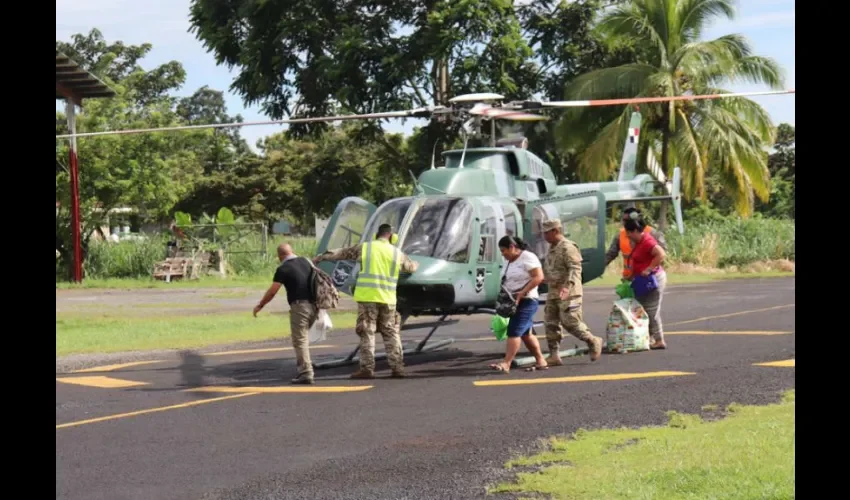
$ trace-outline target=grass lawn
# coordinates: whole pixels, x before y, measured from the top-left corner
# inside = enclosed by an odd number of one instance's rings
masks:
[[[56,357],[85,353],[102,353],[141,350],[197,348],[218,344],[265,340],[288,337],[290,332],[288,315],[262,313],[255,319],[250,312],[168,317],[127,317],[74,313],[56,314]],[[331,313],[334,329],[351,328],[355,325],[356,312]]]
[[[784,395],[781,403],[765,406],[729,405],[727,418],[706,423],[698,415],[685,415],[671,412],[668,426],[633,429],[580,431],[572,439],[553,438],[551,450],[532,457],[511,461],[507,467],[542,465],[547,466],[537,473],[520,473],[515,483],[503,484],[491,489],[490,493],[511,492],[530,495],[543,494],[554,498],[623,500],[658,499],[790,499],[795,498],[795,391],[791,390]]]

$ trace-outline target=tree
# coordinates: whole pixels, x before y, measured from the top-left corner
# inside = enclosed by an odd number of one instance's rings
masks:
[[[777,127],[776,140],[773,146],[774,152],[768,157],[768,169],[771,175],[772,182],[769,203],[756,203],[756,210],[770,217],[795,219],[796,197],[795,166],[795,126],[783,123]]]
[[[200,143],[195,151],[203,160],[205,175],[215,175],[215,173],[231,169],[243,157],[253,155],[246,141],[241,137],[239,128],[229,128],[211,129],[209,139]],[[190,96],[177,100],[176,114],[188,125],[241,123],[243,120],[241,115],[232,116],[228,115],[223,92],[212,89],[205,85],[197,90]]]
[[[139,209],[143,218],[152,219],[166,216],[178,200],[189,192],[195,179],[201,174],[201,165],[194,151],[199,143],[212,134],[203,130],[176,134],[151,134],[82,138],[78,140],[78,156],[80,160],[79,189],[81,208],[82,249],[85,257],[91,235],[103,225],[110,209],[124,204]],[[72,44],[57,41],[57,48],[112,86],[118,94],[112,98],[87,101],[84,109],[77,117],[78,132],[131,128],[164,127],[183,123],[172,107],[175,101],[168,93],[181,86],[186,74],[178,63],[169,63],[147,71],[137,63],[150,49],[150,45],[126,46],[119,42],[107,44],[97,30],[92,30],[88,36],[74,35]],[[68,142],[57,139],[56,162],[56,199],[59,205],[56,223],[57,248],[64,263],[70,265],[70,198],[68,164]],[[66,119],[63,113],[56,112],[56,134],[67,133]]]
[[[612,43],[630,43],[638,47],[636,60],[631,63],[589,72],[573,80],[564,90],[565,99],[597,99],[621,97],[728,93],[719,85],[743,81],[766,84],[772,88],[780,88],[783,82],[782,71],[773,60],[753,54],[749,43],[743,36],[734,34],[707,41],[700,40],[705,26],[718,17],[733,18],[733,0],[634,0],[617,5],[601,17],[598,28]],[[770,188],[766,148],[773,140],[773,126],[767,113],[752,100],[741,98],[687,102],[681,101],[640,107],[644,117],[638,161],[643,162],[649,149],[660,152],[662,169],[670,176],[674,165],[679,165],[683,172],[683,188],[685,196],[705,198],[705,172],[715,171],[732,198],[737,212],[745,217],[752,213],[754,197],[766,202]],[[579,154],[580,171],[587,180],[607,179],[617,167],[632,108],[577,109],[566,112],[561,123],[561,148]]]
[[[218,63],[238,70],[231,88],[249,103],[260,103],[270,117],[329,115],[338,112],[376,112],[447,103],[449,98],[463,93],[489,91],[504,94],[508,100],[532,98],[537,95],[560,98],[561,86],[582,72],[625,61],[632,51],[626,44],[611,52],[588,27],[595,11],[612,2],[603,0],[545,0],[519,5],[507,0],[463,0],[457,3],[444,0],[358,0],[343,2],[271,0],[258,4],[249,0],[192,0],[190,18],[191,30],[215,56]],[[427,168],[436,144],[438,153],[458,143],[458,125],[434,119],[414,134],[405,152],[386,140],[378,123],[360,123],[362,140],[383,143],[386,155],[395,159],[398,170],[418,173]],[[536,151],[546,158],[553,142],[550,130],[543,124],[530,131]],[[291,137],[327,129],[327,124],[289,126]],[[514,132],[513,123],[497,121],[500,134]],[[570,155],[550,157],[557,172]]]

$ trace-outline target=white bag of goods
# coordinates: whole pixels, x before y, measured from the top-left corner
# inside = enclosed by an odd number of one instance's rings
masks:
[[[607,322],[606,333],[607,340],[606,351],[612,353],[623,353],[649,350],[649,318],[647,313],[635,298],[626,298],[615,301]]]
[[[324,341],[327,339],[327,332],[333,328],[333,325],[330,317],[326,310],[323,309],[319,311],[317,319],[308,331],[308,342],[310,345]]]

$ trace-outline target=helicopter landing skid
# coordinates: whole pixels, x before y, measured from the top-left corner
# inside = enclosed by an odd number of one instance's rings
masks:
[[[450,320],[446,320],[447,315],[443,315],[439,320],[425,323],[403,324],[400,329],[402,331],[418,329],[431,328],[430,332],[414,347],[403,350],[404,356],[414,355],[435,350],[454,343],[454,338],[441,340],[428,345],[428,341],[438,328],[458,323],[460,320],[454,319]],[[357,356],[359,349],[359,344],[347,357],[335,359],[318,363],[313,363],[314,369],[327,369],[351,365],[359,362],[359,356]],[[386,358],[386,353],[377,353],[373,356],[375,360],[381,360]]]

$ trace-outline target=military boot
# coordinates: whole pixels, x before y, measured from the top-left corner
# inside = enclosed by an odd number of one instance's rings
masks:
[[[393,369],[391,373],[391,377],[394,378],[404,378],[406,377],[405,373],[404,368],[400,368],[398,369]]]
[[[303,384],[307,385],[314,384],[314,379],[313,374],[306,373],[302,373],[296,377],[291,380],[291,384]]]
[[[593,336],[590,342],[588,342],[588,346],[590,349],[590,360],[595,361],[600,358],[603,344],[603,339],[597,336]]]
[[[374,371],[372,370],[361,369],[359,369],[350,376],[351,379],[374,379]]]
[[[549,366],[562,366],[563,362],[560,356],[560,341],[550,340],[548,341],[549,357],[545,359]]]

